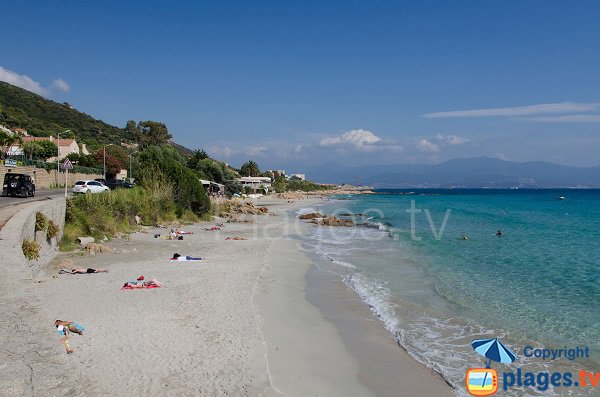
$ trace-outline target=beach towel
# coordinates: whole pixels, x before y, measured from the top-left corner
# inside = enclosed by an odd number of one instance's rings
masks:
[[[203,259],[201,258],[197,258],[189,256],[181,256],[177,258],[171,258],[170,261],[200,261]]]
[[[65,335],[66,333],[65,329],[66,327],[62,325],[59,325],[57,328],[57,333],[60,335]],[[86,328],[77,323],[73,323],[73,326],[79,330],[83,332],[85,329]]]
[[[126,284],[120,289],[125,290],[146,289],[149,289],[160,288],[160,286],[152,284],[148,285],[145,285],[141,287],[134,287],[128,284]]]

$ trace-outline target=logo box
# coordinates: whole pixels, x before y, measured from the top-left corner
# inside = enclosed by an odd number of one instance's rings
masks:
[[[478,396],[488,396],[496,393],[498,389],[498,376],[496,370],[488,368],[470,368],[466,374],[465,381],[467,390],[471,395]]]

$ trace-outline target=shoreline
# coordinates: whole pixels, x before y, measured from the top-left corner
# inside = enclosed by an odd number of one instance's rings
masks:
[[[423,383],[432,388],[426,395],[450,396],[452,389],[438,376],[403,351],[361,300],[340,281],[315,274],[314,262],[305,254],[290,231],[298,227],[296,218],[286,219],[282,214],[320,200],[304,200],[292,204],[280,199],[263,198],[256,203],[267,206],[280,216],[257,216],[257,225],[229,223],[219,232],[204,231],[207,221],[187,227],[195,233],[180,241],[154,239],[152,235],[162,230],[152,228],[132,234],[129,240],[114,240],[107,244],[114,252],[85,256],[62,254],[36,277],[31,289],[38,312],[31,320],[37,322],[36,335],[17,335],[27,342],[33,338],[46,340],[57,370],[77,379],[78,389],[91,396],[125,391],[131,395],[197,394],[288,395],[413,395],[421,393]],[[87,328],[84,335],[71,338],[75,353],[67,356],[59,343],[52,324],[56,318],[82,323]],[[120,285],[140,275],[157,278],[166,285],[163,289],[122,292]],[[74,267],[109,267],[107,274],[57,275],[57,263],[71,257]],[[320,293],[339,292],[343,302],[352,302],[344,310],[343,323],[333,315],[339,309],[323,306],[334,299]],[[201,255],[205,260],[199,263],[168,263],[173,252],[189,255]],[[231,236],[245,236],[248,241],[225,241]],[[322,282],[334,282],[335,287],[323,286]],[[370,356],[362,353],[377,352]]]

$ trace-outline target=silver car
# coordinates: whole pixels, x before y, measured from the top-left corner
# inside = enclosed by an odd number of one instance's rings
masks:
[[[72,191],[74,195],[75,194],[98,193],[108,192],[109,188],[100,182],[93,180],[87,180],[83,181],[77,181],[74,186]]]

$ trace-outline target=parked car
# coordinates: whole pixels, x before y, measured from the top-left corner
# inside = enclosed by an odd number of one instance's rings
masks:
[[[74,186],[72,191],[74,195],[76,194],[99,193],[105,192],[109,191],[109,188],[100,182],[95,180],[85,180],[77,181]]]
[[[2,193],[2,196],[10,196],[33,197],[35,194],[35,184],[33,180],[30,175],[25,174],[11,173],[7,173],[4,178]]]
[[[104,184],[112,190],[120,188],[124,188],[129,189],[134,187],[134,185],[124,180],[118,179],[112,179],[114,180],[109,180]]]

